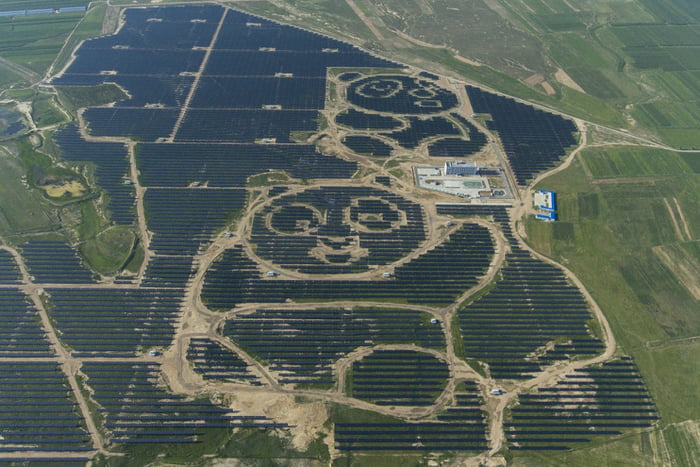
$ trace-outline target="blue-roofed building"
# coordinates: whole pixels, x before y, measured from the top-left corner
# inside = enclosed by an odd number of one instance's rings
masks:
[[[477,175],[479,171],[479,167],[474,162],[468,161],[447,161],[444,167],[445,175],[449,175],[470,176]]]
[[[540,190],[534,193],[534,204],[537,210],[536,217],[538,219],[550,221],[557,220],[556,207],[556,196],[555,192],[547,190]]]

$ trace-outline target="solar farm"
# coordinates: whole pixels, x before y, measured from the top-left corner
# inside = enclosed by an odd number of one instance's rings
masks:
[[[524,212],[519,203],[485,198],[476,203],[414,186],[412,167],[458,160],[486,162],[506,173],[515,197],[541,174],[556,167],[580,140],[572,120],[480,88],[381,58],[348,43],[213,4],[123,8],[117,33],[85,40],[75,51],[72,61],[45,84],[63,89],[115,84],[124,91],[124,100],[79,109],[74,121],[51,134],[64,162],[80,165],[100,190],[99,211],[111,227],[132,229],[136,239],[124,264],[114,275],[99,274],[88,265],[75,238],[39,234],[0,252],[0,462],[39,462],[50,465],[170,462],[195,462],[203,456],[226,458],[245,435],[285,441],[302,455],[317,443],[324,454],[301,459],[352,464],[366,456],[420,456],[425,459],[499,460],[509,451],[567,450],[655,426],[659,417],[633,359],[617,349],[609,325],[589,294],[568,270],[527,248],[515,225]]]

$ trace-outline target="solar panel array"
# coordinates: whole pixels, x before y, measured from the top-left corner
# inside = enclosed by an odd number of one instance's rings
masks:
[[[443,243],[413,259],[396,267],[392,278],[376,280],[292,280],[281,278],[264,278],[256,263],[247,257],[240,246],[228,249],[207,269],[201,297],[208,306],[218,309],[227,309],[243,303],[279,303],[289,300],[311,300],[319,302],[337,300],[376,300],[438,305],[451,303],[458,295],[476,285],[488,268],[494,249],[489,231],[480,225],[466,223],[450,234]]]
[[[170,393],[163,387],[158,363],[132,360],[148,349],[170,347],[196,263],[193,257],[245,207],[247,178],[274,168],[297,178],[351,178],[358,164],[318,153],[312,145],[296,143],[318,129],[319,111],[325,105],[327,67],[396,67],[347,43],[213,5],[127,9],[126,22],[117,34],[84,42],[71,66],[53,84],[88,85],[110,82],[123,86],[129,96],[112,106],[87,109],[83,115],[93,136],[135,137],[139,182],[147,188],[144,200],[152,253],[141,284],[130,289],[100,287],[71,248],[60,242],[30,241],[21,248],[31,275],[41,284],[81,284],[81,288],[47,287],[47,307],[58,336],[76,359],[111,357],[105,361],[83,361],[86,389],[100,409],[101,423],[114,443],[176,444],[202,442],[212,430],[244,428],[285,428],[262,416],[249,415]],[[286,195],[287,187],[273,187],[267,194],[275,199],[255,215],[250,240],[256,256],[287,269],[309,274],[350,273],[387,268],[387,273],[376,279],[290,279],[284,272],[268,275],[239,244],[223,252],[206,273],[201,297],[210,308],[229,308],[248,303],[299,301],[368,300],[445,306],[478,282],[488,269],[495,248],[489,230],[475,223],[458,223],[440,244],[398,266],[386,267],[420,247],[426,236],[421,206],[377,187],[323,187]],[[586,328],[591,316],[581,295],[559,270],[530,256],[511,234],[506,208],[490,206],[464,208],[442,205],[439,214],[491,215],[500,223],[512,250],[498,282],[483,296],[459,310],[458,321],[466,356],[487,362],[494,378],[522,378],[555,361],[600,353],[604,345]],[[260,309],[226,318],[221,333],[248,353],[268,363],[272,375],[282,384],[334,385],[333,364],[358,348],[381,344],[407,344],[444,351],[443,329],[418,310],[385,308],[309,309]],[[611,434],[620,426],[648,426],[656,420],[653,405],[629,359],[574,373],[555,387],[522,397],[506,427],[514,449],[563,448],[584,440],[581,427]],[[363,131],[380,131],[408,149],[428,141],[431,156],[456,157],[480,151],[487,137],[462,116],[418,118],[454,108],[458,97],[434,83],[439,77],[423,71],[417,78],[398,75],[369,76],[347,71],[338,78],[349,83],[348,100],[371,111],[410,114],[406,129],[400,119],[352,109],[338,116],[336,122]],[[86,451],[93,448],[64,378],[55,362],[2,363],[0,451]],[[486,427],[476,384],[463,381],[451,405],[429,421],[381,423],[335,423],[334,440],[340,451],[482,451],[487,449]],[[553,165],[574,141],[572,122],[468,86],[475,112],[490,114],[520,184]],[[446,362],[422,350],[376,350],[352,365],[346,388],[350,395],[380,405],[429,406],[443,390],[450,374]],[[95,177],[107,195],[107,207],[115,224],[133,224],[135,201],[128,156],[123,143],[85,142],[73,125],[54,135],[67,160],[95,164]],[[34,306],[19,289],[0,289],[0,357],[54,357]],[[245,360],[217,339],[191,337],[186,357],[205,380],[262,385]],[[389,157],[392,146],[369,136],[349,135],[343,142],[357,152]],[[18,267],[0,249],[0,284],[19,284]],[[590,393],[595,399],[570,404],[571,391]],[[390,177],[377,177],[376,182],[390,187]],[[564,410],[569,422],[551,418]]]
[[[104,427],[111,433],[111,441],[128,444],[159,443],[172,444],[201,442],[201,438],[208,430],[216,428],[280,428],[287,425],[275,423],[262,416],[243,416],[232,410],[219,407],[206,400],[199,399],[191,400],[179,395],[171,394],[158,387],[159,365],[154,363],[114,362],[87,362],[83,364],[82,371],[87,377],[87,382],[94,392],[91,397],[99,405]]]
[[[12,254],[6,250],[0,249],[0,284],[11,284],[20,283],[21,277],[20,271]]]
[[[165,287],[169,288],[184,289],[192,277],[196,268],[192,258],[188,256],[153,256],[149,261],[142,280],[141,287],[153,287],[160,288]]]
[[[455,392],[455,405],[437,416],[437,421],[367,423],[345,422],[336,423],[334,427],[335,448],[341,451],[367,451],[371,452],[412,451],[483,451],[488,449],[486,437],[486,426],[476,385],[472,381],[463,382],[463,391]]]
[[[399,114],[426,114],[440,112],[451,109],[458,104],[457,95],[437,85],[431,81],[400,75],[379,75],[368,77],[351,82],[347,91],[347,98],[350,103],[369,110]]]
[[[137,163],[141,172],[140,180],[143,185],[158,187],[185,187],[194,182],[206,183],[208,187],[245,187],[250,176],[269,169],[285,170],[294,178],[350,178],[357,169],[358,164],[318,153],[314,146],[297,144],[285,144],[267,145],[245,144],[228,145],[204,143],[200,144],[188,143],[171,144],[151,143],[143,143],[138,146]]]
[[[60,241],[38,240],[32,240],[20,246],[29,274],[34,277],[34,282],[41,283],[62,283],[83,284],[95,282],[92,272],[85,267],[74,249]]]
[[[415,149],[423,140],[443,135],[459,135],[460,131],[451,121],[443,117],[433,117],[426,119],[415,117],[408,117],[409,125],[404,129],[389,133],[382,133],[382,135],[393,139],[401,146],[408,149]]]
[[[467,130],[469,138],[468,140],[461,138],[442,138],[430,143],[428,147],[428,152],[431,157],[464,157],[475,154],[482,150],[487,142],[486,135],[477,128],[467,119],[457,113],[451,113],[450,116],[458,121],[463,128]]]
[[[347,126],[353,129],[362,130],[388,130],[397,128],[401,126],[402,122],[394,117],[360,111],[351,108],[343,113],[337,115],[335,120],[339,124]]]
[[[298,383],[328,385],[334,384],[332,365],[338,360],[358,348],[380,343],[389,344],[414,344],[421,347],[436,349],[445,348],[444,336],[439,325],[430,324],[425,314],[413,310],[374,308],[336,309],[320,308],[300,310],[273,310],[261,309],[251,314],[239,315],[227,320],[223,329],[223,335],[231,339],[249,353],[269,362],[269,368],[277,374],[279,382],[285,384],[294,384]]]
[[[512,409],[510,419],[504,423],[510,450],[567,450],[605,435],[621,435],[628,430],[651,427],[659,418],[652,400],[631,358],[622,357],[617,360],[604,363],[600,366],[578,369],[552,387],[542,388],[535,392],[519,395],[519,404]]]
[[[69,125],[54,134],[53,138],[61,150],[61,155],[64,159],[77,162],[90,163],[95,165],[94,175],[98,186],[105,190],[107,197],[106,207],[109,211],[109,216],[116,224],[127,225],[133,224],[135,217],[135,195],[133,185],[124,183],[130,176],[129,158],[125,146],[121,143],[99,142],[89,142],[82,139],[75,125]]]
[[[38,362],[0,362],[0,376],[2,380],[0,387],[0,425],[2,429],[0,440],[0,457],[2,452],[21,451],[50,451],[54,452],[69,451],[92,451],[91,440],[75,402],[70,395],[70,387],[56,362]]]
[[[487,92],[475,87],[467,86],[467,93],[474,112],[490,114],[492,119],[487,122],[489,129],[498,131],[505,152],[518,184],[525,185],[539,173],[557,165],[569,146],[576,144],[574,134],[576,127],[572,121],[559,116],[516,101],[510,98]]]
[[[430,354],[411,350],[387,350],[381,349],[374,352],[353,363],[347,389],[348,395],[379,405],[402,406],[427,406],[432,405],[445,388],[450,374],[446,363]]]
[[[203,245],[210,241],[213,233],[218,229],[223,228],[236,212],[244,207],[247,194],[244,189],[224,189],[220,190],[193,188],[186,189],[149,188],[144,198],[144,203],[149,231],[154,232],[149,247],[159,255],[195,255]]]
[[[424,215],[419,205],[395,194],[380,189],[368,187],[321,187],[278,198],[255,215],[250,239],[257,255],[284,267],[312,274],[349,273],[367,270],[370,266],[387,264],[396,261],[417,248],[425,239]],[[352,246],[365,249],[367,253],[357,256],[352,256]],[[320,246],[326,246],[328,251],[322,259],[315,251]],[[314,211],[324,213],[323,218],[316,218]]]
[[[350,135],[343,138],[342,143],[357,154],[379,157],[389,157],[393,149],[392,146],[375,137],[359,135]]]
[[[258,377],[249,370],[249,365],[235,353],[215,341],[208,338],[191,338],[187,352],[187,360],[193,363],[194,371],[201,375],[206,380],[216,380],[241,383],[244,382],[253,385],[262,385]]]
[[[31,357],[50,357],[54,355],[45,337],[45,333],[37,310],[21,290],[3,287],[0,291],[0,357],[26,358]]]
[[[183,291],[175,289],[92,289],[46,289],[50,296],[52,320],[64,343],[72,349],[72,354],[76,357],[105,356],[120,357],[131,357],[149,347],[165,347],[170,346],[174,332],[174,327],[180,316],[180,307],[183,297]]]
[[[501,277],[487,293],[460,309],[458,315],[464,350],[467,357],[487,362],[493,378],[519,379],[526,378],[542,370],[543,366],[575,357],[590,357],[604,351],[604,344],[591,333],[587,323],[593,318],[585,299],[577,287],[573,286],[561,270],[536,258],[519,246],[510,229],[509,218],[504,206],[476,206],[464,205],[437,205],[438,213],[461,216],[490,215],[499,223],[511,247],[511,253],[506,255],[506,263],[501,269]],[[550,349],[544,350],[545,344],[556,342]]]

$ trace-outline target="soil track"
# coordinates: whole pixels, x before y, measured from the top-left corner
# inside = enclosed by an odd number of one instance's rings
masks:
[[[505,238],[496,224],[480,219],[468,220],[488,228],[495,243],[495,253],[489,268],[476,287],[464,292],[452,305],[440,308],[362,301],[348,301],[300,304],[247,304],[227,313],[219,313],[208,310],[201,300],[201,292],[206,271],[221,252],[241,243],[252,258],[257,258],[247,241],[254,214],[267,202],[264,189],[252,200],[230,237],[221,234],[194,260],[200,265],[187,289],[180,322],[175,333],[174,344],[159,358],[140,356],[120,360],[157,361],[161,363],[164,377],[173,391],[189,395],[221,393],[232,395],[247,394],[248,400],[255,400],[254,409],[266,410],[281,397],[302,395],[311,400],[328,401],[402,418],[408,422],[431,418],[453,400],[456,386],[462,379],[475,380],[478,384],[489,421],[489,452],[472,458],[484,463],[496,462],[495,454],[504,446],[503,412],[522,392],[554,384],[575,369],[608,360],[615,354],[616,344],[609,325],[601,310],[577,278],[565,267],[537,253],[526,245],[522,218],[532,212],[531,189],[542,180],[567,168],[581,150],[587,147],[586,121],[574,119],[581,134],[580,144],[559,166],[539,176],[519,192],[502,150],[494,144],[495,153],[508,174],[516,199],[522,199],[511,211],[512,232],[523,246],[536,257],[562,269],[570,280],[582,291],[601,327],[606,348],[603,353],[591,359],[572,362],[562,362],[547,368],[532,379],[516,382],[496,381],[481,374],[455,354],[452,324],[461,303],[493,282],[504,261],[508,248]],[[267,307],[300,308],[319,307],[346,307],[369,306],[400,308],[424,311],[440,319],[447,348],[442,352],[410,345],[360,347],[334,364],[337,386],[329,391],[300,390],[278,384],[274,373],[229,340],[221,337],[219,330],[222,320],[233,315]],[[379,406],[345,396],[345,377],[352,363],[378,348],[410,349],[430,353],[447,362],[451,374],[445,389],[432,406],[419,408]],[[408,261],[440,243],[449,233],[451,229],[440,229],[448,218],[436,214],[435,201],[455,202],[452,196],[435,192],[427,193],[414,187],[411,181],[394,175],[385,168],[387,161],[378,162],[351,153],[338,143],[341,133],[331,117],[328,133],[336,138],[335,150],[338,155],[358,162],[367,175],[350,182],[337,181],[292,187],[285,195],[324,185],[364,185],[376,175],[390,176],[392,183],[392,191],[422,205],[428,230],[427,241],[409,257],[389,267]],[[205,381],[194,372],[186,359],[187,347],[192,337],[206,337],[218,342],[237,354],[252,367],[263,383],[262,388],[242,384]],[[103,441],[89,413],[89,409],[75,378],[82,361],[104,361],[99,358],[74,358],[61,344],[40,298],[42,289],[32,283],[21,257],[14,249],[5,248],[15,256],[23,278],[21,288],[28,294],[39,311],[43,325],[58,355],[55,360],[61,363],[87,425],[95,450],[103,450]],[[143,201],[146,188],[140,185],[134,153],[135,142],[121,138],[98,138],[88,135],[84,121],[79,114],[80,132],[87,141],[125,141],[129,151],[132,183],[136,191],[138,228],[146,258],[137,277],[141,278],[151,254]],[[471,109],[463,84],[455,83],[462,113],[470,114]],[[380,33],[351,0],[345,0],[379,40],[383,39]],[[494,134],[478,122],[473,123],[493,141],[498,141]],[[99,288],[132,288],[140,285],[98,284]],[[489,390],[505,385],[507,392],[501,396],[493,396]],[[258,259],[262,271],[280,267]],[[377,271],[352,276],[356,279],[373,279]],[[304,405],[291,401],[289,407],[291,412]],[[196,87],[196,80],[182,112],[182,116]],[[408,157],[401,165],[407,167],[416,161]],[[284,271],[290,277],[301,278],[305,275]],[[339,278],[334,275],[313,277],[318,279]],[[265,412],[273,419],[281,414]],[[308,428],[300,426],[291,430],[304,431]],[[83,287],[56,284],[57,287]],[[254,410],[236,406],[240,411]],[[333,108],[323,111],[333,113]]]

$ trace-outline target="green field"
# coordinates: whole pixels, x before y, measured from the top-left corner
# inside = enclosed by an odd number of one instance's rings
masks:
[[[85,13],[72,13],[50,14],[0,18],[0,56],[4,59],[12,62],[40,76],[45,72],[61,49],[66,38]]]
[[[557,191],[560,221],[552,224],[528,221],[528,242],[539,250],[565,264],[582,280],[606,314],[621,349],[633,356],[660,412],[662,429],[667,430],[674,424],[700,418],[700,409],[695,396],[700,390],[700,346],[694,338],[700,334],[700,315],[692,311],[698,309],[697,276],[692,272],[700,269],[700,255],[696,238],[700,229],[700,176],[692,172],[686,161],[691,155],[682,156],[673,152],[637,147],[614,147],[587,149],[570,168],[543,181],[539,187]],[[592,456],[607,460],[601,465],[650,465],[651,452],[639,452],[641,440],[636,435],[600,447],[590,448],[564,456],[547,457],[547,464],[588,465]],[[683,453],[673,453],[672,465],[682,465]],[[522,465],[533,465],[530,459]]]
[[[19,151],[16,144],[12,144],[8,147],[0,147],[0,201],[0,236],[5,238],[32,233],[50,231],[55,228],[55,212],[38,191],[28,190],[25,184],[27,169],[22,160],[15,153]]]

